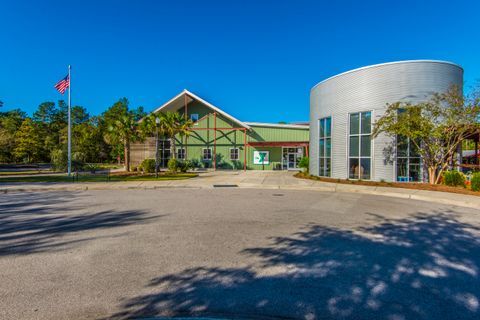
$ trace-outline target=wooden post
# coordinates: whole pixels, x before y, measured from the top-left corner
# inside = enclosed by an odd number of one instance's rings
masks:
[[[246,171],[247,152],[247,149],[246,128],[244,128],[244,171]]]
[[[475,165],[479,166],[477,165],[479,164],[478,151],[478,143],[480,139],[480,133],[479,136],[477,138],[479,138],[479,139],[476,140],[475,143]]]
[[[184,106],[185,120],[189,120],[188,119],[187,95],[185,92],[184,97]],[[188,138],[188,134],[185,138],[185,145],[183,146],[185,151],[184,160],[187,160],[187,152]]]
[[[213,161],[213,165],[215,171],[216,169],[216,112],[214,112],[214,144]]]

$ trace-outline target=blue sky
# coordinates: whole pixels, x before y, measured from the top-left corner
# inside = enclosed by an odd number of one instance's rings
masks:
[[[133,107],[143,106],[150,111],[186,88],[242,120],[271,122],[309,120],[309,89],[320,81],[335,74],[366,65],[398,60],[419,59],[449,60],[464,66],[466,86],[473,85],[480,76],[479,1],[416,0],[388,1],[278,1],[158,1],[150,0],[120,1],[41,1],[1,0],[0,8],[0,100],[4,101],[4,110],[20,107],[31,114],[42,101],[54,101],[63,98],[52,86],[66,74],[68,64],[72,64],[72,104],[85,106],[91,114],[99,114],[121,97],[127,97]]]

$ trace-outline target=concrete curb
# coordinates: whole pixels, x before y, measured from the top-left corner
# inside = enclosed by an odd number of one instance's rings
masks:
[[[434,191],[428,191],[387,187],[358,186],[337,184],[333,183],[323,183],[320,185],[268,185],[253,183],[237,183],[238,188],[253,189],[286,190],[299,190],[325,192],[356,193],[389,197],[396,198],[417,200],[477,209],[480,209],[480,197],[467,195],[456,194]],[[162,185],[141,183],[124,185],[120,184],[103,184],[91,183],[73,186],[63,186],[10,187],[0,188],[0,193],[37,192],[66,191],[70,192],[92,190],[145,190],[178,189],[214,189],[213,183],[203,184],[190,183],[188,184],[177,184],[178,182],[170,181]]]

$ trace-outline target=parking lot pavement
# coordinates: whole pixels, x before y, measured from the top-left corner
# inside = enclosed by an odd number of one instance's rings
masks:
[[[157,316],[218,316],[226,318],[363,319],[479,319],[480,219],[477,210],[404,199],[362,194],[265,189],[242,189],[229,187],[208,189],[104,190],[69,192],[6,193],[0,197],[0,319],[126,319]]]

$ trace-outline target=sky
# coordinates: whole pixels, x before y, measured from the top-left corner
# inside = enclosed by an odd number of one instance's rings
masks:
[[[309,90],[317,83],[336,74],[367,65],[400,60],[429,59],[452,61],[464,67],[465,88],[475,84],[480,77],[480,24],[478,18],[480,0],[446,0],[428,1],[416,0],[352,1],[276,0],[236,1],[124,0],[106,1],[0,0],[0,100],[4,102],[3,112],[18,107],[32,114],[41,102],[67,99],[53,88],[54,84],[66,75],[68,63],[72,65],[72,105],[82,105],[93,115],[100,114],[120,98],[128,97],[131,107],[143,106],[147,112],[155,109],[185,88],[243,121],[274,122],[283,121],[292,122],[309,120]]]

